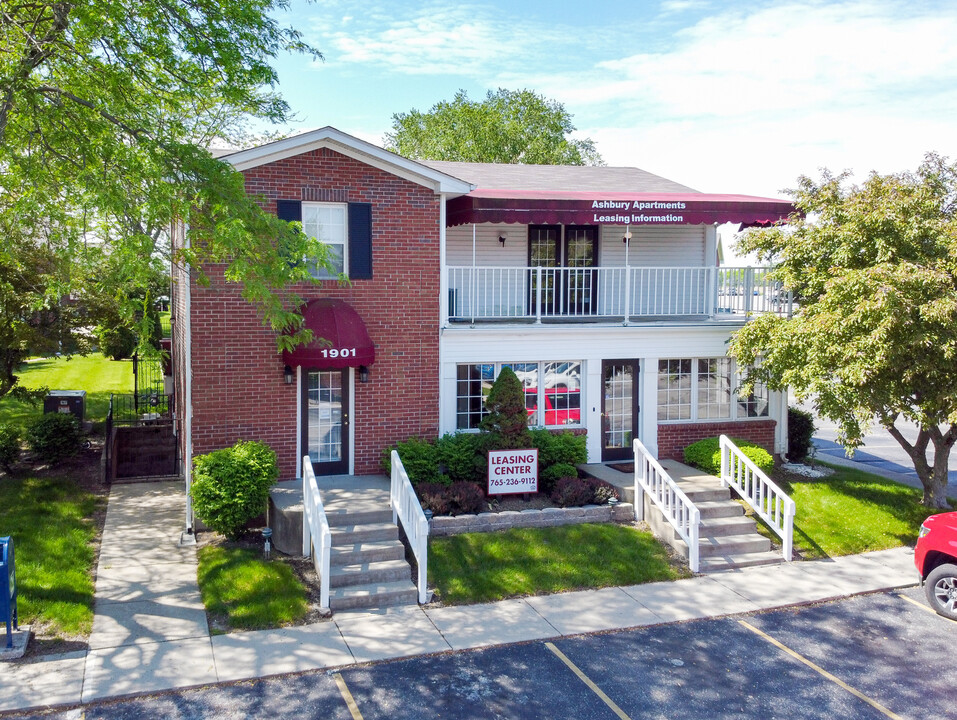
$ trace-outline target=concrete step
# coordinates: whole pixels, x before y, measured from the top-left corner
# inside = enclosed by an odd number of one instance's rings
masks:
[[[742,535],[752,533],[756,533],[756,524],[754,520],[742,514],[738,516],[728,517],[714,517],[702,519],[699,529],[699,535],[703,537],[712,537]]]
[[[368,524],[345,525],[330,527],[333,546],[352,545],[356,543],[372,542],[386,540],[398,540],[398,527],[390,523],[372,523]]]
[[[710,537],[699,537],[699,558],[723,555],[762,552],[769,551],[771,546],[770,540],[754,532],[753,534]]]
[[[699,572],[708,573],[754,566],[784,563],[784,559],[781,551],[769,551],[765,552],[719,555],[699,558]]]
[[[362,585],[342,586],[330,590],[330,607],[333,611],[363,608],[375,608],[415,604],[418,598],[417,587],[409,580]]]
[[[326,507],[326,516],[331,528],[354,525],[364,525],[392,523],[392,513],[389,507],[357,511],[345,509],[335,509]]]
[[[390,560],[405,559],[405,548],[399,540],[381,540],[383,541],[361,542],[331,547],[330,564],[336,566]]]
[[[708,501],[696,503],[696,507],[699,509],[702,520],[709,518],[719,518],[739,516],[744,515],[745,511],[743,506],[739,503],[729,500],[723,500],[719,501]]]
[[[411,576],[411,569],[407,561],[403,559],[378,561],[366,563],[330,567],[330,588],[349,586],[390,583],[402,580],[409,580]]]
[[[716,480],[714,484],[698,482],[678,482],[676,483],[682,491],[695,505],[706,502],[723,501],[729,501],[731,497],[731,492],[729,488],[722,488]]]

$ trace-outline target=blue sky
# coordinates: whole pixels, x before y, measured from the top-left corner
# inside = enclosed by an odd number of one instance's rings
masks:
[[[707,0],[536,2],[521,0],[465,0],[461,2],[294,2],[282,17],[324,53],[324,63],[288,56],[279,58],[280,89],[298,116],[295,130],[330,125],[380,145],[395,112],[426,109],[463,87],[475,99],[496,88],[531,89],[566,105],[581,136],[591,137],[609,165],[634,165],[704,191],[777,196],[801,174],[817,175],[819,169],[890,172],[915,168],[927,150],[957,158],[957,2],[928,0],[859,0],[843,2],[762,2]]]

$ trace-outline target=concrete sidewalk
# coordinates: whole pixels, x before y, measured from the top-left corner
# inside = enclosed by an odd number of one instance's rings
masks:
[[[0,712],[64,704],[75,705],[106,698],[413,656],[757,611],[916,584],[912,549],[902,548],[828,560],[747,568],[677,581],[540,596],[472,606],[428,608],[411,607],[337,613],[332,619],[307,626],[210,636],[196,584],[196,548],[178,546],[185,500],[181,482],[114,486],[111,493],[97,577],[94,626],[88,651],[6,665],[0,691]]]

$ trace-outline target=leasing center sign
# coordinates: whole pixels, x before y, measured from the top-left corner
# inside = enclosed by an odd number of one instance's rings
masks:
[[[489,451],[488,460],[488,495],[536,493],[538,489],[538,450],[534,449],[520,450]]]

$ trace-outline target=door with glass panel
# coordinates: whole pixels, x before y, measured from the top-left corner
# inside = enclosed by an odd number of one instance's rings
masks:
[[[594,310],[593,304],[597,295],[597,285],[598,275],[597,271],[598,243],[597,226],[565,226],[564,264],[568,269],[564,271],[565,275],[563,304],[565,313],[571,315],[587,316],[592,314]]]
[[[348,370],[338,369],[334,370],[311,370],[307,372],[304,387],[304,432],[303,445],[312,462],[314,471],[318,475],[346,474],[349,470],[348,454],[350,425],[349,420]]]
[[[635,360],[604,360],[602,364],[603,385],[602,406],[602,461],[633,459],[633,440],[637,436],[639,407],[638,400],[638,390],[639,362]]]
[[[556,294],[556,275],[561,264],[561,226],[530,225],[529,230],[529,258],[530,276],[528,285],[529,289],[529,315],[538,315],[540,303],[542,315],[554,315],[560,311]]]

